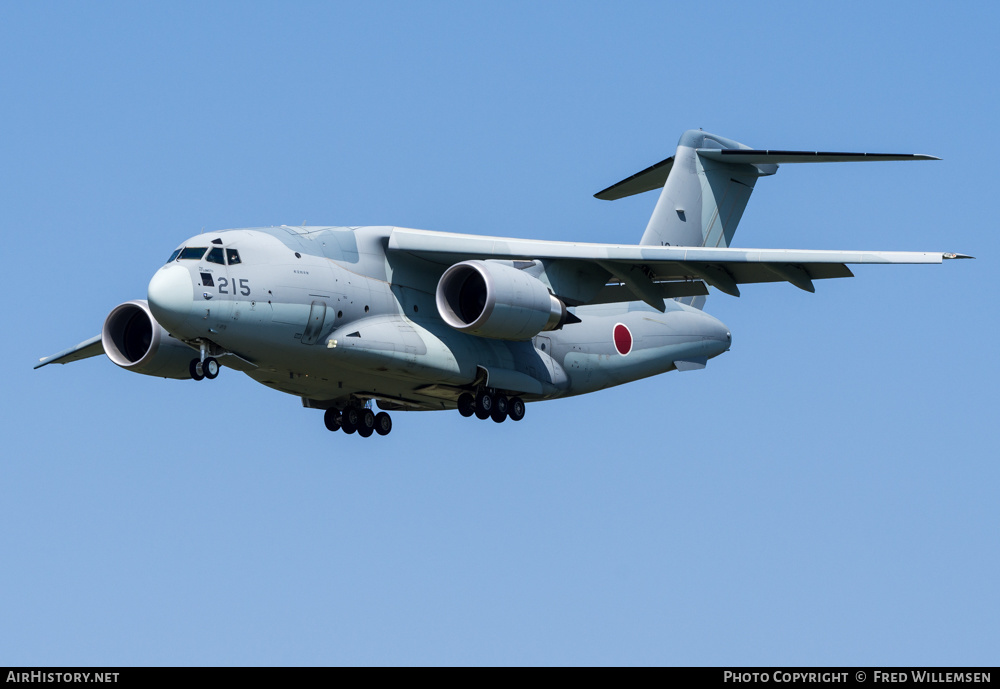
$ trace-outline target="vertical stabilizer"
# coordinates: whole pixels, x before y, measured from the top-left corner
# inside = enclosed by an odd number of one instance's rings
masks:
[[[643,170],[595,194],[597,199],[614,200],[661,188],[659,198],[641,241],[640,245],[702,247],[729,247],[758,177],[773,175],[781,164],[932,160],[939,158],[923,154],[765,150],[757,150],[735,141],[699,130],[689,130],[680,137],[675,155]],[[812,292],[808,274],[786,268],[781,274],[782,278]],[[700,309],[704,303],[704,296],[680,297],[676,300]]]
[[[646,245],[729,247],[758,177],[773,173],[777,166],[723,162],[710,159],[698,154],[698,149],[751,149],[735,141],[698,130],[689,130],[681,136],[670,170],[653,213],[640,243]]]
[[[682,135],[674,155],[595,194],[598,199],[613,200],[661,188],[661,194],[640,243],[646,245],[729,247],[757,179],[775,174],[779,164],[940,160],[933,156],[922,154],[835,152],[779,150],[757,150],[735,141],[699,130],[689,130]]]

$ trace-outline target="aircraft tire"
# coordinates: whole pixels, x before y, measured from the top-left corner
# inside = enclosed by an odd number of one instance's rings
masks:
[[[470,417],[475,414],[476,404],[475,397],[466,391],[459,396],[457,406],[462,417]]]
[[[497,394],[494,398],[494,405],[490,415],[495,423],[502,423],[508,417],[508,400],[506,396],[502,394]]]
[[[358,432],[363,437],[370,437],[375,429],[375,414],[369,409],[363,409],[360,413],[360,420],[358,426]]]
[[[508,415],[511,420],[515,421],[519,421],[523,419],[525,415],[525,403],[518,397],[514,397],[509,400],[508,407]]]
[[[490,417],[493,409],[494,403],[493,397],[489,392],[482,391],[476,396],[475,403],[475,414],[479,419],[484,420]]]
[[[392,427],[392,423],[390,415],[385,412],[380,412],[375,416],[374,423],[375,431],[380,435],[384,436],[390,434]]]
[[[332,408],[326,410],[324,414],[324,424],[329,431],[335,432],[341,428],[341,412],[336,409]]]
[[[189,372],[192,379],[198,381],[203,380],[205,376],[202,363],[199,359],[192,359],[189,365]]]
[[[217,359],[208,356],[202,364],[202,368],[206,379],[213,379],[217,378],[220,372],[220,365]]]
[[[348,434],[352,434],[357,431],[360,419],[360,415],[357,409],[349,406],[343,413],[341,417],[341,427],[344,432]]]
[[[373,412],[367,408],[360,411],[358,427],[358,434],[361,436],[366,438],[371,436],[374,432],[375,428],[375,421]]]

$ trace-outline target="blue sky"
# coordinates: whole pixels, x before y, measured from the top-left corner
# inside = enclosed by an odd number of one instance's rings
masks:
[[[630,3],[6,3],[0,6],[0,204],[6,224],[5,437],[0,491],[0,660],[14,665],[264,664],[995,664],[998,633],[997,387],[993,144],[998,108],[995,4],[980,2],[935,7],[901,3]],[[610,203],[591,198],[599,190],[671,154],[682,130],[699,127],[762,148],[929,153],[942,162],[785,167],[758,185],[733,244],[757,247],[957,251],[979,258],[940,266],[858,267],[855,279],[822,282],[813,296],[788,285],[747,286],[739,300],[714,292],[705,308],[733,330],[734,348],[702,371],[670,374],[580,398],[530,406],[522,423],[478,423],[453,413],[395,414],[392,435],[368,440],[326,433],[319,414],[228,369],[216,382],[167,381],[128,373],[104,358],[33,371],[36,360],[96,334],[114,305],[144,295],[150,276],[182,240],[205,229],[277,224],[390,224],[446,231],[579,241],[637,242],[655,202],[655,193]]]

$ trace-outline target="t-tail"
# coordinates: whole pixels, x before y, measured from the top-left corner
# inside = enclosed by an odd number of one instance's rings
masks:
[[[753,149],[742,143],[700,130],[688,130],[681,136],[674,155],[594,195],[598,199],[613,200],[661,188],[660,196],[641,240],[641,245],[708,247],[729,247],[757,180],[761,177],[774,175],[780,164],[797,163],[926,160],[938,160],[932,156],[917,154],[818,152]],[[680,299],[701,309],[705,297],[693,297]]]

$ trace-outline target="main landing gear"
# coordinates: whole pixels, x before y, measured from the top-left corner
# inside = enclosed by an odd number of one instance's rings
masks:
[[[324,414],[324,422],[328,430],[333,431],[342,430],[348,434],[358,433],[362,437],[369,437],[374,433],[381,435],[388,435],[392,428],[391,416],[385,412],[374,413],[371,409],[355,405],[347,406],[343,411],[333,408],[327,409]]]
[[[500,423],[509,418],[515,422],[523,419],[525,412],[525,403],[518,397],[507,398],[504,394],[491,389],[481,389],[475,396],[467,392],[462,394],[458,400],[458,410],[463,417],[470,417],[474,415],[481,420],[492,418],[494,422]]]

